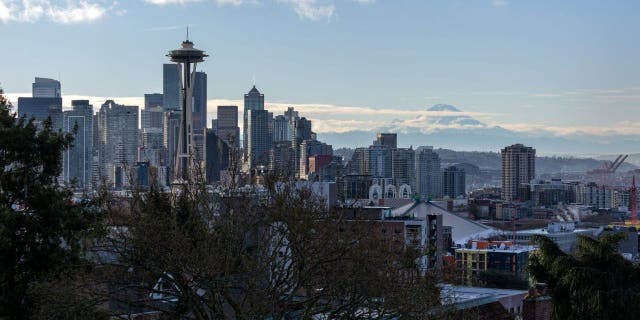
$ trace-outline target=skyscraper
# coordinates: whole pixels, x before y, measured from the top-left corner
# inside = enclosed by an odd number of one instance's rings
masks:
[[[57,131],[62,129],[63,116],[62,111],[61,86],[59,81],[51,79],[36,77],[32,87],[32,97],[18,97],[18,117],[33,118],[36,125],[41,128],[44,122],[47,118],[51,118],[52,126],[53,130]]]
[[[502,157],[502,199],[506,201],[515,201],[523,198],[518,194],[521,184],[527,184],[535,178],[535,154],[536,150],[530,147],[527,147],[521,144],[515,144],[501,149]]]
[[[230,153],[228,145],[224,140],[217,136],[213,129],[206,129],[204,137],[204,147],[205,151],[204,156],[206,180],[208,184],[213,184],[220,181],[220,171],[229,169],[230,159]]]
[[[395,133],[378,133],[377,136],[377,140],[375,144],[379,144],[380,145],[389,147],[391,149],[396,149],[397,147],[397,134]]]
[[[248,119],[248,125],[247,129],[248,133],[248,142],[247,146],[249,167],[251,169],[258,165],[268,165],[269,159],[269,152],[271,145],[271,139],[268,124],[269,121],[268,116],[269,114],[267,110],[259,110],[249,109],[247,117]]]
[[[349,173],[359,175],[369,175],[369,163],[370,159],[369,154],[369,149],[360,147],[355,149],[350,162],[349,163]]]
[[[37,98],[61,98],[61,85],[59,81],[53,79],[36,77],[34,82],[32,85],[32,97]]]
[[[106,178],[108,183],[112,184],[117,183],[117,176],[120,174],[125,185],[128,178],[128,170],[132,169],[137,161],[138,147],[138,106],[130,106],[120,105],[111,100],[107,100],[96,115],[97,129],[97,133],[99,164],[99,176]]]
[[[89,104],[89,100],[73,100],[72,103],[73,110],[63,112],[63,130],[66,132],[73,132],[77,129],[73,135],[74,140],[72,146],[65,150],[63,157],[63,178],[65,182],[69,183],[75,180],[75,188],[89,190],[92,186],[93,156],[93,123],[94,119],[93,106]]]
[[[443,196],[447,196],[450,198],[455,198],[459,196],[464,196],[466,193],[466,176],[465,172],[463,168],[459,168],[455,166],[451,166],[444,169],[443,174]]]
[[[294,172],[300,172],[301,146],[302,142],[306,140],[312,140],[312,122],[304,117],[293,120],[293,127],[291,140],[294,159]]]
[[[238,149],[240,145],[239,129],[238,122],[238,106],[218,106],[217,111],[216,127],[212,128],[216,131],[217,136],[227,143],[230,147]]]
[[[375,178],[392,178],[392,151],[393,149],[388,146],[380,144],[375,144],[370,146],[368,150],[368,154],[369,158],[368,162],[369,168],[368,172]]]
[[[44,97],[18,97],[18,117],[25,117],[28,119],[33,118],[36,125],[41,128],[47,118],[51,118],[52,127],[54,131],[62,129],[62,98]]]
[[[415,190],[415,151],[411,148],[399,148],[392,151],[392,173],[394,182],[398,188],[402,185],[406,184],[410,186],[412,191]],[[411,194],[407,195],[400,195],[403,197],[407,196],[411,197]]]
[[[181,95],[179,65],[174,63],[169,64],[163,64],[163,101],[162,105],[165,110],[177,110],[181,109],[181,102],[180,104],[182,93]]]
[[[196,72],[195,77],[193,93],[193,131],[197,133],[202,132],[206,128],[207,112],[207,74],[203,72]]]
[[[248,113],[249,115],[249,110],[264,110],[264,95],[260,93],[254,84],[254,86],[248,93],[244,95],[244,102],[243,125],[243,153],[245,161],[247,161],[249,152],[248,146],[249,134],[248,128],[249,122]]]
[[[287,141],[279,141],[275,142],[274,141],[270,152],[269,171],[280,177],[293,177],[294,175],[292,168],[293,166],[293,156],[291,148],[291,143]]]
[[[422,199],[442,198],[442,177],[441,162],[438,154],[434,152],[432,148],[423,148],[418,153],[416,161],[417,191]]]
[[[174,171],[177,151],[178,147],[178,143],[180,127],[180,123],[181,113],[177,109],[172,111],[167,111],[164,113],[163,130],[163,141],[166,154],[165,165],[169,167],[170,171],[169,178],[171,182],[174,178]]]
[[[164,99],[163,94],[157,93],[151,93],[149,94],[145,94],[144,97],[144,104],[145,102],[144,109],[146,109],[158,107],[162,107],[164,102],[163,99]]]
[[[289,122],[287,118],[283,115],[279,115],[274,118],[273,125],[273,134],[272,134],[274,142],[289,141],[288,137],[289,131]]]
[[[310,139],[303,141],[300,145],[299,173],[299,177],[306,179],[309,172],[309,156],[320,155],[333,156],[333,152],[332,145],[327,144],[319,141]]]

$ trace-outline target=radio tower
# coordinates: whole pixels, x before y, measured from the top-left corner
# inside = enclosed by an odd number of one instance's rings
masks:
[[[189,40],[189,31],[187,26],[187,33],[186,40],[182,42],[181,48],[170,51],[167,55],[171,61],[179,64],[180,82],[180,86],[182,94],[181,109],[181,118],[178,144],[174,172],[174,183],[183,183],[191,179],[195,165],[195,152],[193,140],[192,124],[193,102],[193,85],[195,78],[197,62],[203,62],[204,58],[209,56],[203,51],[194,48],[194,43]]]
[[[631,202],[630,206],[631,208],[631,222],[633,227],[636,227],[637,223],[637,219],[636,204],[637,200],[636,195],[636,189],[635,176],[633,176],[632,185],[630,194]]]

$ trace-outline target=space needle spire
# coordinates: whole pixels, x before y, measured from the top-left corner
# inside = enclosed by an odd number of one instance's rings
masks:
[[[204,61],[204,58],[209,56],[205,52],[194,47],[194,43],[189,40],[189,31],[187,26],[187,33],[186,40],[182,42],[181,48],[169,51],[166,56],[179,65],[181,97],[181,114],[180,129],[178,137],[178,145],[175,157],[176,158],[173,179],[174,183],[182,183],[193,178],[195,166],[195,156],[196,152],[193,137],[193,88],[195,77],[197,64]]]

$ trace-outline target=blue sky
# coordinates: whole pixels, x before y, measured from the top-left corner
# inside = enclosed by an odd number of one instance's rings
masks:
[[[451,103],[486,123],[524,132],[544,130],[557,135],[586,133],[601,136],[640,135],[640,126],[635,123],[640,115],[640,45],[638,39],[640,23],[636,16],[640,6],[639,1],[437,0],[131,0],[117,2],[109,0],[0,0],[0,38],[4,43],[0,65],[0,81],[6,93],[28,93],[34,76],[61,77],[64,94],[101,97],[141,97],[144,93],[161,91],[161,64],[166,62],[165,52],[177,46],[184,37],[184,25],[191,24],[191,40],[212,56],[200,68],[209,74],[208,89],[213,109],[220,100],[238,100],[250,88],[253,77],[269,103],[279,110],[288,104],[305,106],[319,118],[342,120],[320,130],[369,128],[383,119],[394,120],[393,112],[376,113],[381,109],[419,112],[436,103]]]

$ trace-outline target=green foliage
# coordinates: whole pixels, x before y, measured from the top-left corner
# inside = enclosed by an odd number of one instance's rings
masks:
[[[528,269],[535,281],[548,283],[554,302],[553,319],[635,319],[640,312],[640,305],[636,302],[640,301],[640,268],[623,258],[617,251],[617,244],[624,238],[623,234],[604,235],[600,240],[587,237],[579,237],[576,255],[568,255],[561,251],[555,243],[548,238],[539,235],[534,240],[540,247],[539,251],[530,256]]]
[[[33,284],[46,278],[59,276],[69,267],[80,263],[81,241],[94,221],[85,203],[73,203],[71,191],[58,186],[56,180],[62,169],[61,159],[63,150],[69,147],[72,141],[71,135],[53,131],[50,119],[44,122],[42,128],[38,128],[33,121],[22,118],[18,119],[7,100],[0,94],[0,318],[18,319],[27,318],[29,310],[33,309],[33,300],[29,293]]]

